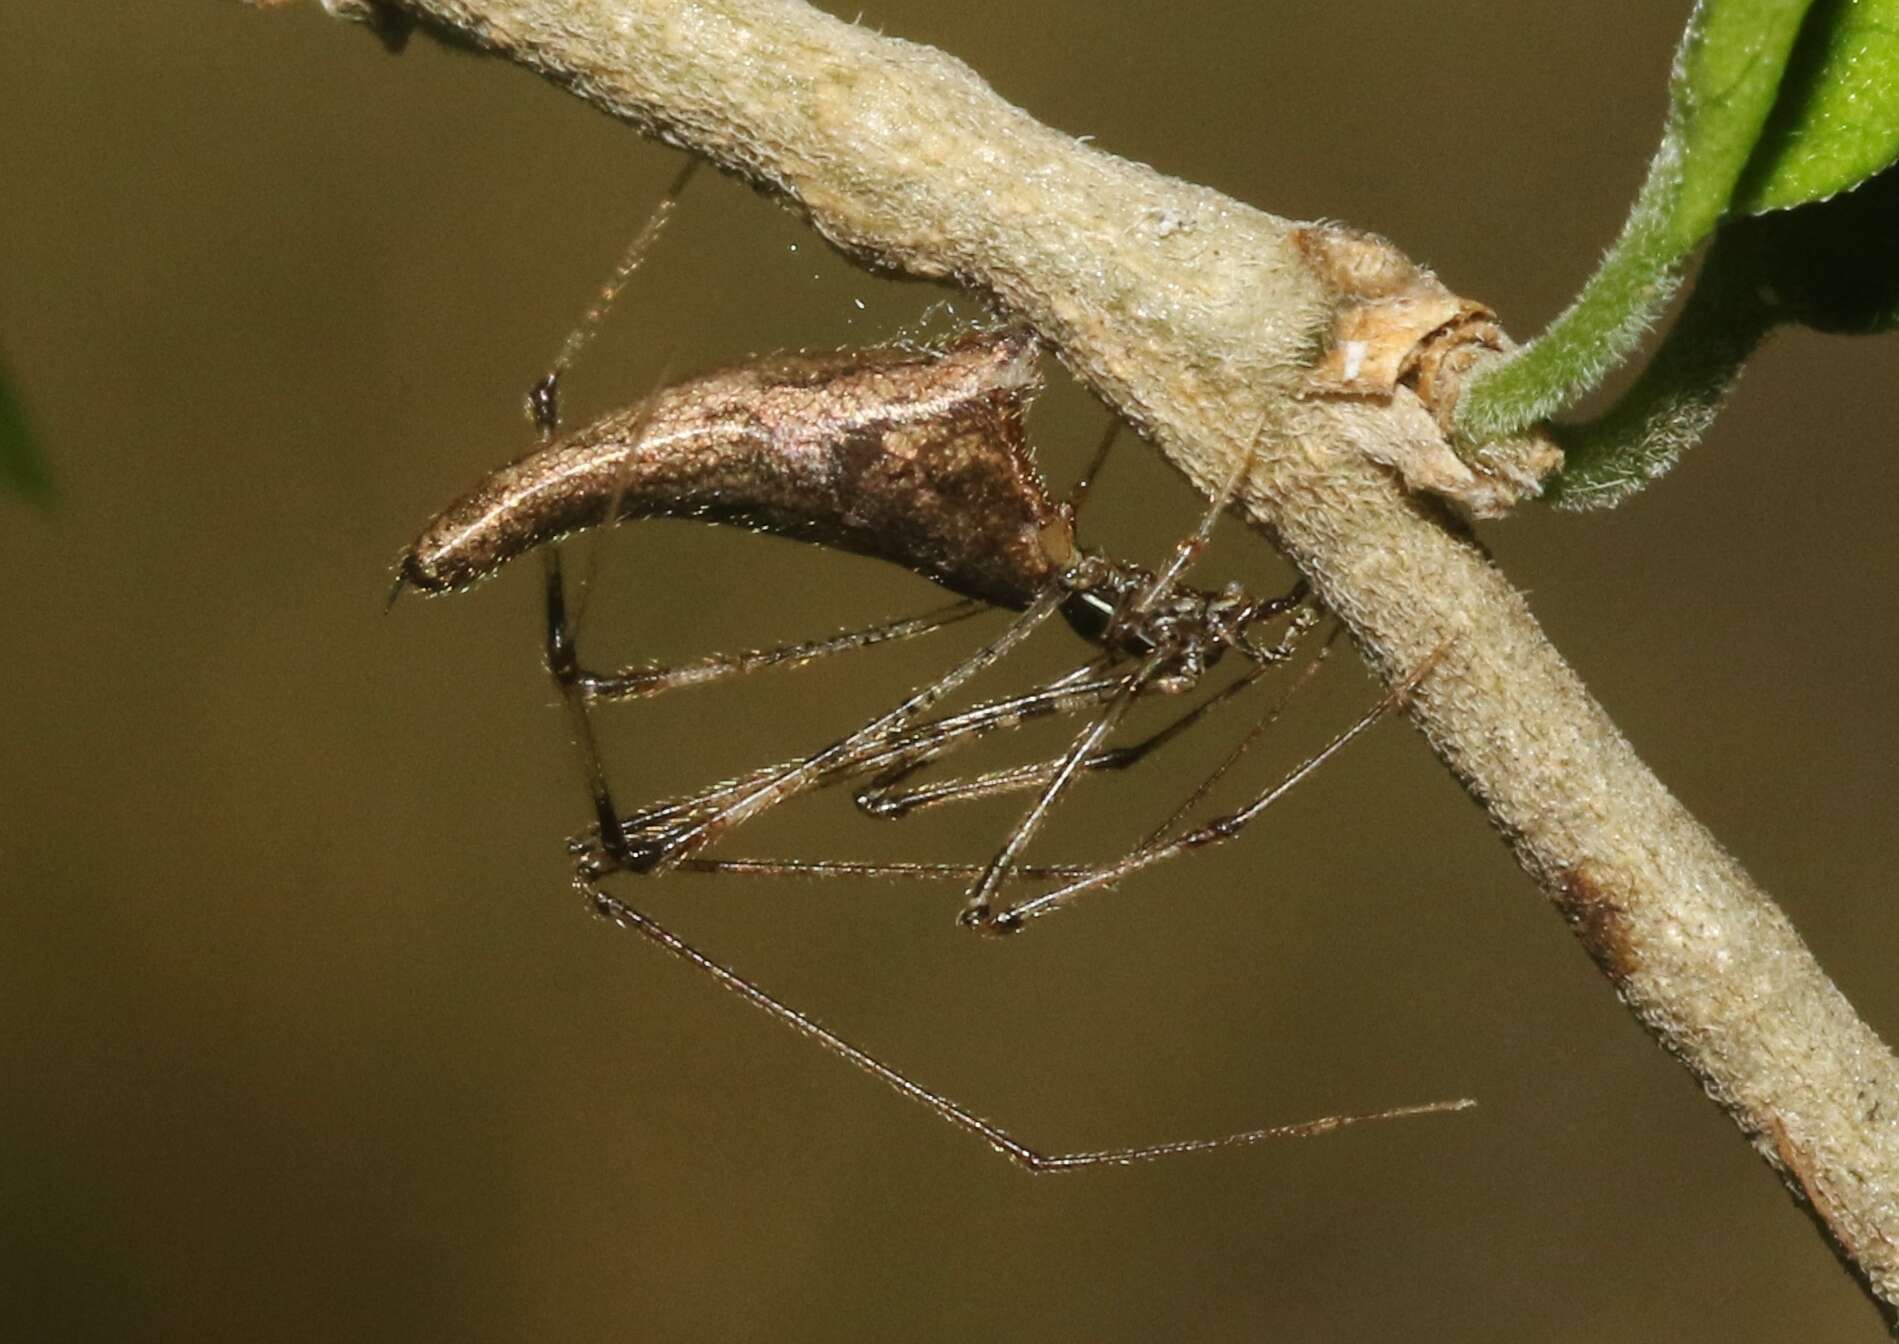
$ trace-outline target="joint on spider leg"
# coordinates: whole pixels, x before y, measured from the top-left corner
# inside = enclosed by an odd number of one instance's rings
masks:
[[[1297,608],[1292,619],[1278,640],[1270,645],[1262,645],[1243,629],[1239,636],[1250,656],[1259,662],[1270,664],[1283,662],[1292,657],[1302,640],[1322,618],[1318,608],[1309,604]],[[1265,612],[1253,619],[1260,619],[1283,612]]]
[[[595,883],[619,870],[617,865],[592,836],[578,836],[569,841],[569,850],[574,859],[574,874],[577,883]]]
[[[1317,607],[1309,604],[1298,609],[1274,651],[1281,658],[1290,657],[1297,645],[1322,619],[1322,611]]]
[[[908,796],[895,792],[891,788],[880,785],[869,785],[857,791],[853,797],[854,804],[865,815],[878,819],[898,819],[907,815],[912,809]]]
[[[1001,937],[1019,932],[1025,923],[1013,909],[1006,909],[999,912],[986,901],[965,907],[956,920],[960,926],[990,937]]]
[[[924,804],[927,795],[904,790],[908,771],[865,785],[853,795],[854,805],[867,817],[882,820],[895,820],[905,818]]]
[[[530,419],[543,436],[551,438],[557,430],[559,423],[559,370],[550,370],[534,383],[527,395],[526,402]]]
[[[622,851],[619,857],[620,861],[627,870],[637,875],[649,875],[661,868],[669,853],[664,845],[652,841],[630,842],[621,837]]]
[[[1261,604],[1259,615],[1264,618],[1295,610],[1310,597],[1310,582],[1301,576],[1284,595],[1268,600]]]
[[[637,697],[642,691],[633,679],[616,677],[611,678],[582,670],[575,664],[569,684],[583,703],[588,706]]]
[[[605,856],[617,868],[631,867],[633,860],[633,847],[619,818],[609,799],[597,794],[594,799],[599,837],[599,845]]]
[[[666,837],[644,837],[636,839],[629,833],[610,798],[603,793],[594,798],[599,834],[599,846],[615,871],[625,871],[638,875],[648,875],[661,867],[668,858],[671,845]]]
[[[546,650],[546,665],[550,674],[563,691],[572,690],[590,704],[592,698],[588,693],[586,681],[579,669],[575,650],[564,626],[557,630],[550,625]]]
[[[586,899],[594,916],[624,927],[625,922],[622,912],[622,904],[598,885],[599,877],[577,873],[574,880],[575,889]]]

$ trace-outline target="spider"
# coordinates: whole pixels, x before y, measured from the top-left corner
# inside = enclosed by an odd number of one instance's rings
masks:
[[[1293,656],[1322,615],[1301,584],[1280,597],[1256,598],[1236,584],[1209,591],[1182,582],[1252,460],[1249,453],[1193,531],[1157,571],[1081,548],[1074,520],[1114,437],[1112,429],[1069,500],[1052,499],[1025,443],[1022,416],[1039,383],[1036,339],[1016,325],[974,330],[938,349],[904,346],[758,359],[679,383],[560,437],[558,379],[663,226],[684,184],[684,173],[529,400],[544,442],[432,519],[400,561],[397,584],[436,594],[472,586],[532,549],[545,554],[546,654],[582,754],[596,825],[572,841],[576,886],[601,914],[631,929],[1033,1171],[1074,1169],[1323,1132],[1353,1122],[1465,1108],[1464,1100],[1331,1117],[1226,1136],[1095,1153],[1044,1154],[871,1056],[687,943],[603,886],[610,875],[667,870],[959,878],[969,881],[960,922],[997,935],[1145,867],[1230,838],[1403,697],[1422,670],[1285,777],[1239,810],[1190,827],[1181,821],[1279,712],[1270,710],[1163,826],[1121,859],[1096,865],[1027,866],[1021,855],[1079,773],[1130,765]],[[594,672],[579,660],[556,541],[587,528],[652,516],[689,517],[747,527],[892,561],[936,582],[962,599],[930,613],[821,639],[655,667]],[[1016,613],[998,634],[895,706],[817,752],[627,815],[616,807],[592,727],[591,706],[917,636],[967,618],[988,607]],[[806,790],[862,779],[858,805],[882,817],[1019,788],[1039,792],[988,862],[973,865],[714,860],[700,852],[740,823]],[[1098,652],[1079,667],[1036,688],[934,719],[925,717],[968,680],[1000,661],[1055,614]],[[918,789],[904,787],[916,772],[950,751],[1032,718],[1095,712],[1064,752],[1049,760]],[[1243,676],[1138,744],[1106,745],[1133,704],[1145,695],[1189,693],[1228,655],[1248,664]],[[1053,879],[1040,893],[1001,903],[1006,884]]]

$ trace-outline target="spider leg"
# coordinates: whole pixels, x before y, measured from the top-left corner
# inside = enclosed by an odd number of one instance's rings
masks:
[[[1174,650],[1159,650],[1147,657],[1110,704],[1075,740],[1052,774],[1039,798],[1025,813],[968,893],[960,920],[965,926],[995,932],[991,901],[1007,873],[1079,771],[1082,763],[1124,716],[1143,686],[1175,658]]]
[[[659,838],[632,839],[622,832],[611,813],[600,813],[605,845],[621,866],[641,873],[674,864],[710,843],[727,829],[812,786],[850,763],[852,757],[891,738],[972,676],[996,662],[1042,624],[1058,607],[1064,591],[1053,585],[1037,596],[1001,633],[936,680],[914,692],[895,707],[859,729],[818,752],[747,786],[713,815],[693,820]]]
[[[554,437],[560,423],[559,392],[560,380],[579,353],[594,339],[612,305],[634,273],[640,268],[677,209],[678,202],[701,162],[694,154],[688,158],[640,230],[635,235],[595,299],[563,341],[549,370],[534,384],[527,397],[528,413],[545,440]]]
[[[938,781],[905,791],[898,787],[913,773],[912,767],[886,775],[860,790],[854,798],[860,807],[879,818],[898,818],[926,808],[1045,785],[1059,766],[1060,756],[1049,760],[1021,764],[975,776]],[[1206,697],[1143,739],[1102,749],[1083,760],[1080,768],[1087,771],[1118,771],[1130,768],[1189,729],[1220,706],[1257,684],[1267,668],[1254,667],[1213,695]]]
[[[924,1106],[947,1123],[978,1138],[1020,1168],[1035,1173],[1082,1170],[1096,1167],[1128,1165],[1199,1152],[1248,1146],[1273,1139],[1312,1137],[1363,1122],[1460,1111],[1476,1103],[1464,1099],[1405,1106],[1365,1113],[1333,1115],[1219,1136],[1089,1152],[1048,1152],[1028,1145],[1005,1129],[888,1064],[693,946],[647,915],[579,875],[575,886],[601,916],[642,936],[646,940],[705,975],[788,1028],[882,1082],[902,1096]]]
[[[868,775],[882,778],[904,774],[1001,728],[1012,727],[1028,716],[1072,712],[1098,704],[1116,694],[1125,682],[1123,676],[1101,678],[1091,663],[1028,693],[993,701],[909,729],[893,737],[868,741],[832,762],[825,770],[806,776],[797,793]],[[616,832],[631,844],[660,843],[682,829],[718,818],[735,800],[798,767],[799,761],[760,768],[682,799],[663,801],[619,818]],[[622,866],[607,850],[599,825],[569,841],[570,851],[590,864],[600,874]]]
[[[765,649],[717,653],[671,666],[649,665],[629,666],[610,673],[595,673],[576,667],[571,672],[582,694],[591,702],[647,698],[675,689],[707,683],[776,666],[798,666],[838,653],[911,638],[959,622],[988,609],[982,602],[967,599],[912,617],[889,621],[816,640],[789,643]]]
[[[1112,864],[1102,866],[1093,873],[1016,904],[994,917],[1001,927],[1016,929],[1028,920],[1058,909],[1085,891],[1108,886],[1136,872],[1192,850],[1228,841],[1319,767],[1399,705],[1435,663],[1439,654],[1434,654],[1411,676],[1390,690],[1360,718],[1243,807],[1169,839],[1147,843]]]

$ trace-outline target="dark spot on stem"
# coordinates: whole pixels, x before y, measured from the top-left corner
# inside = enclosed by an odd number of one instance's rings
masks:
[[[1640,959],[1631,937],[1625,908],[1580,870],[1573,870],[1561,879],[1554,898],[1558,909],[1591,956],[1608,976],[1619,984],[1631,978],[1640,967]]]

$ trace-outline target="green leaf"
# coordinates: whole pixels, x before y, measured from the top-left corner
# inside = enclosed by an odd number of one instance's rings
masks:
[[[1670,138],[1678,138],[1682,159],[1682,182],[1671,213],[1669,239],[1682,255],[1705,239],[1728,206],[1778,98],[1782,81],[1813,0],[1702,0],[1692,15],[1671,83],[1671,125],[1664,139],[1663,157]],[[1819,0],[1822,9],[1833,0]]]
[[[51,476],[35,445],[23,413],[3,369],[0,369],[0,484],[36,502],[49,502],[53,494]]]
[[[1759,213],[1823,200],[1855,186],[1899,160],[1899,0],[1816,0],[1792,54],[1779,95],[1733,204],[1743,213]]]
[[[1590,422],[1558,427],[1569,463],[1549,494],[1560,507],[1603,507],[1617,502],[1661,474],[1705,431],[1746,357],[1772,326],[1793,321],[1829,331],[1877,331],[1899,326],[1899,91],[1899,0],[1701,0],[1691,17],[1671,81],[1670,113],[1662,143],[1620,238],[1576,300],[1536,342],[1475,372],[1457,412],[1456,427],[1466,448],[1504,437],[1571,406],[1623,360],[1671,296],[1687,256],[1728,216],[1693,298],[1650,367],[1615,407]]]
[[[1691,16],[1671,77],[1669,119],[1657,154],[1620,238],[1577,298],[1540,338],[1474,374],[1456,413],[1456,427],[1466,442],[1481,443],[1515,433],[1574,404],[1625,358],[1674,292],[1684,258],[1711,232],[1730,202],[1770,111],[1811,0],[1701,0]]]

